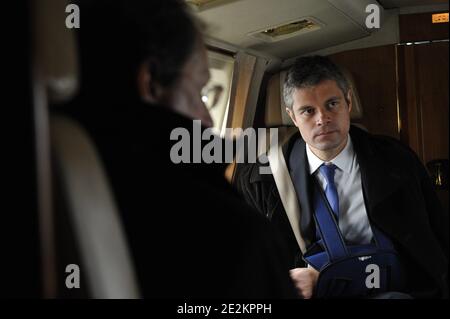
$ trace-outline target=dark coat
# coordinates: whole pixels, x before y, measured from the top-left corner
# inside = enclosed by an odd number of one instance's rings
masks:
[[[103,162],[122,216],[143,297],[150,298],[295,298],[296,294],[288,273],[288,265],[281,265],[283,250],[268,221],[245,203],[224,179],[224,164],[173,164],[170,158],[171,146],[179,141],[170,141],[170,133],[175,128],[184,128],[192,134],[193,121],[168,111],[163,107],[135,103],[99,106],[91,102],[87,108],[70,112],[88,131],[96,145]]]
[[[371,135],[360,129],[352,126],[349,131],[360,166],[364,199],[370,222],[378,227],[390,237],[397,249],[402,260],[406,266],[409,293],[417,297],[448,297],[448,257],[449,251],[448,222],[448,212],[444,212],[436,195],[427,172],[413,151],[394,139],[388,137]],[[258,164],[246,164],[238,167],[237,180],[237,187],[250,204],[272,221],[284,235],[285,244],[289,251],[291,267],[305,267],[300,250],[287,217],[272,175],[260,175]],[[300,155],[299,161],[302,186],[299,203],[301,214],[300,228],[307,246],[314,240],[315,229],[312,220],[311,182],[306,152],[305,143],[301,140],[303,151]],[[284,157],[288,158],[295,140],[302,138],[298,132],[282,147]]]

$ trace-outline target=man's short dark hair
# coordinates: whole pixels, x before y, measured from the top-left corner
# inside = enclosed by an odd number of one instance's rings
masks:
[[[283,96],[285,104],[288,108],[292,109],[293,105],[293,94],[296,89],[300,89],[315,86],[326,80],[334,80],[346,98],[350,86],[347,80],[337,65],[328,58],[327,57],[315,55],[313,56],[302,57],[296,60],[293,66],[288,71],[284,83]]]
[[[119,95],[117,94],[137,95],[136,81],[138,69],[142,63],[147,62],[149,67],[152,80],[165,87],[171,87],[179,77],[183,67],[193,52],[201,37],[199,23],[191,14],[185,2],[180,0],[134,0],[130,1],[118,0],[79,0],[80,12],[80,27],[79,31],[81,64],[82,68],[81,83],[82,87],[95,88],[104,94]]]

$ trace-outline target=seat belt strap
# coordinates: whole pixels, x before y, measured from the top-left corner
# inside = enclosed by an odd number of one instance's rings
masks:
[[[349,256],[343,237],[339,229],[339,227],[330,206],[326,201],[325,197],[318,184],[315,180],[314,205],[314,217],[319,230],[322,241],[329,257],[330,261],[335,261]]]
[[[282,146],[278,144],[278,147],[270,148],[268,154],[268,159],[272,174],[274,178],[282,203],[295,237],[303,255],[306,251],[306,246],[300,230],[300,218],[301,212],[299,207],[297,195],[289,173],[287,167],[285,159],[282,150]]]

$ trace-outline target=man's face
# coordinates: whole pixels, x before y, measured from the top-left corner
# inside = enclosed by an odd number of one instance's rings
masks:
[[[169,105],[171,105],[175,111],[184,115],[192,119],[201,120],[202,124],[207,127],[211,127],[213,123],[212,119],[206,107],[201,98],[201,91],[208,81],[210,76],[206,50],[203,45],[199,45],[186,63],[176,84],[171,90]]]
[[[350,125],[351,96],[349,91],[346,99],[343,93],[334,80],[326,80],[321,82],[316,86],[298,89],[294,90],[293,97],[293,105],[292,110],[286,109],[294,123],[298,128],[304,140],[311,148],[314,153],[323,160],[327,160],[331,159],[335,156],[344,148],[346,143]]]

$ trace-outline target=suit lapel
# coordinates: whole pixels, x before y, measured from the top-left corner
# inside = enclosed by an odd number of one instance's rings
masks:
[[[283,154],[285,158],[297,196],[301,213],[300,228],[304,238],[307,247],[311,244],[314,239],[315,229],[313,218],[311,200],[311,192],[309,168],[306,152],[306,143],[301,139],[300,134],[296,134],[283,149]]]

